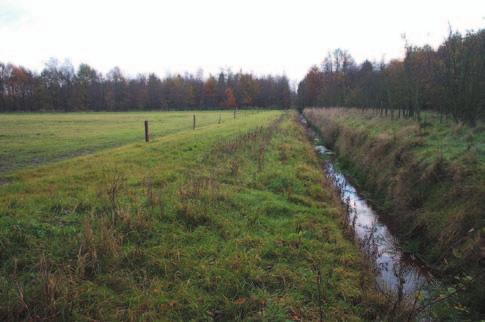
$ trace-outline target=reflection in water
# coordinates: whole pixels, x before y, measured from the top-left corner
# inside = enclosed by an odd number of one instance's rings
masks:
[[[325,164],[326,173],[339,193],[342,200],[347,208],[348,217],[347,222],[352,228],[356,240],[369,258],[374,262],[378,285],[384,290],[392,290],[396,292],[398,296],[410,295],[419,290],[421,290],[426,283],[426,275],[418,265],[413,261],[404,257],[403,253],[399,249],[397,242],[390,232],[386,225],[379,221],[377,215],[367,203],[366,201],[359,196],[356,190],[348,181],[343,174],[339,172],[328,159]],[[317,151],[324,151],[320,146],[316,146]]]

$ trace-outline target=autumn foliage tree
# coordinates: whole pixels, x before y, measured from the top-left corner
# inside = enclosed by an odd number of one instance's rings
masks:
[[[147,110],[205,109],[233,107],[289,108],[292,96],[288,79],[284,76],[270,76],[257,77],[251,74],[241,72],[233,74],[230,70],[221,72],[216,77],[212,75],[204,79],[201,73],[169,76],[163,79],[152,73],[147,75],[141,74],[131,78],[126,76],[118,66],[104,75],[87,64],[82,64],[76,69],[69,61],[61,62],[51,58],[39,74],[20,66],[0,63],[0,111],[71,111],[90,110],[94,111]]]
[[[236,99],[232,88],[227,88],[225,91],[226,98],[225,103],[225,107],[230,108],[235,108],[237,105]]]
[[[337,50],[329,54],[324,60],[321,67],[313,66],[298,86],[297,103],[301,109],[306,106],[334,106],[372,108],[392,117],[406,117],[420,119],[423,110],[433,110],[445,117],[451,117],[457,122],[462,121],[474,126],[478,119],[485,119],[485,30],[470,32],[464,35],[452,31],[446,39],[436,50],[427,45],[420,47],[406,44],[404,58],[400,60],[392,60],[387,63],[372,63],[366,60],[358,66],[347,51]]]

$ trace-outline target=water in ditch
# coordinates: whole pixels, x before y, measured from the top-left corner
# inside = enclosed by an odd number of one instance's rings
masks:
[[[388,227],[380,220],[377,214],[338,168],[334,164],[333,152],[320,143],[320,137],[309,128],[309,135],[313,138],[315,149],[323,159],[326,175],[334,186],[347,210],[347,216],[346,221],[352,230],[356,241],[370,261],[375,271],[377,286],[383,291],[402,297],[408,297],[413,298],[417,292],[424,292],[430,281],[430,276],[425,268],[415,259],[411,256],[406,254],[400,249],[398,241],[394,238]],[[302,124],[307,125],[306,121],[302,116]]]

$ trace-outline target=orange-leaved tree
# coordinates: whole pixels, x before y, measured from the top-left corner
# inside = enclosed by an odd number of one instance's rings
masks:
[[[225,106],[229,108],[235,108],[237,105],[236,99],[233,91],[230,87],[225,90],[226,101],[225,99]]]

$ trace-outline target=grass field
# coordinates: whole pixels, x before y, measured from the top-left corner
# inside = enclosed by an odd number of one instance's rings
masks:
[[[95,152],[103,149],[110,148],[136,142],[144,142],[144,120],[148,120],[152,139],[192,128],[193,124],[193,117],[195,113],[197,128],[218,123],[220,118],[222,122],[233,120],[233,111],[225,111],[149,112],[135,112],[113,113],[106,112],[94,113],[36,113],[4,114],[0,115],[0,175],[11,171],[71,157]],[[238,112],[240,116],[256,112],[243,110]]]
[[[0,187],[0,320],[202,321],[255,320],[267,321],[302,320],[355,321],[372,320],[373,308],[367,304],[369,284],[358,250],[342,233],[340,208],[330,188],[326,189],[319,162],[293,114],[275,111],[248,114],[238,119],[216,124],[218,113],[203,113],[208,125],[194,131],[190,129],[190,113],[167,114],[187,129],[174,126],[171,134],[160,136],[148,144],[142,141],[141,121],[146,117],[142,114],[115,114],[116,121],[109,121],[109,114],[101,114],[99,123],[112,124],[114,133],[107,131],[99,134],[105,141],[105,145],[89,140],[90,147],[107,146],[112,143],[123,146],[7,174],[7,182]],[[80,149],[68,147],[61,149],[45,146],[47,153],[74,153]],[[58,123],[43,127],[43,133],[59,132]],[[126,129],[120,118],[139,117]],[[120,140],[115,133],[125,133],[127,140]],[[52,119],[66,117],[70,115],[52,115]],[[68,134],[56,133],[54,137],[68,137]],[[99,114],[87,114],[79,117],[95,117]],[[77,131],[63,129],[74,136]],[[128,140],[141,142],[126,145]]]

